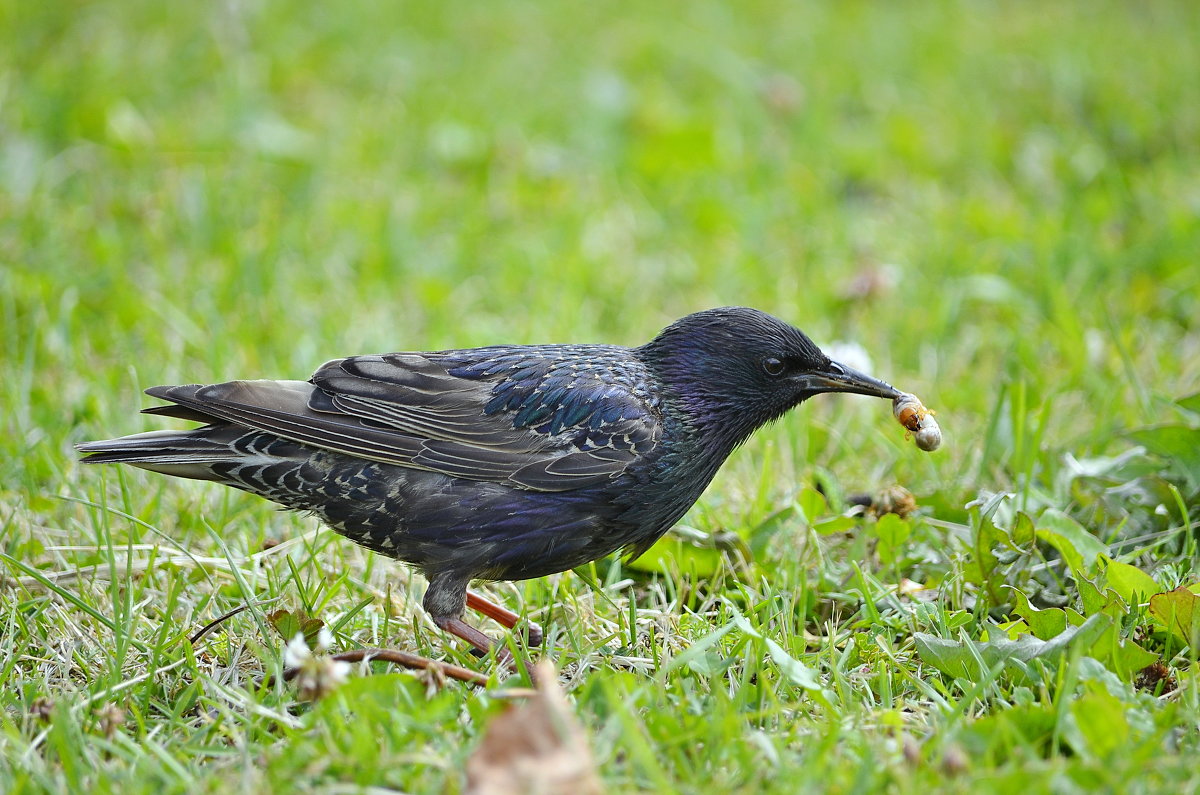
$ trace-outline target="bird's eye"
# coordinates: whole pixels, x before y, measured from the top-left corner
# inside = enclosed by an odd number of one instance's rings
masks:
[[[784,372],[785,366],[783,361],[778,358],[772,357],[768,357],[763,360],[762,365],[765,372],[771,376],[779,376]]]

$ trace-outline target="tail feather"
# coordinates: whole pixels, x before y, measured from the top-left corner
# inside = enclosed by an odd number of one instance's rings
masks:
[[[219,482],[263,496],[290,507],[312,509],[312,500],[297,491],[297,482],[293,480],[283,487],[279,479],[292,475],[312,457],[315,449],[207,411],[207,405],[195,396],[205,386],[193,384],[176,386],[158,386],[145,390],[148,395],[172,402],[168,405],[146,408],[143,413],[202,423],[202,427],[185,430],[160,430],[112,439],[76,444],[83,464],[119,463],[174,476]],[[306,399],[312,388],[302,382],[280,382],[278,398],[292,405]]]
[[[76,444],[76,449],[83,454],[81,461],[86,464],[121,463],[145,469],[188,478],[213,479],[211,464],[237,461],[243,455],[229,445],[230,440],[209,427],[190,431],[160,430],[113,439]]]
[[[142,409],[140,413],[151,415],[166,416],[184,420],[210,424],[220,422],[218,418],[193,408],[172,404]]]

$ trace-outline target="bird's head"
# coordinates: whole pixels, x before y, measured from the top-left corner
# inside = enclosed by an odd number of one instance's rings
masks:
[[[757,428],[777,418],[810,397],[823,392],[846,392],[892,399],[902,394],[891,385],[831,360],[800,330],[766,313],[745,307],[727,307],[703,311],[684,317],[663,330],[654,340],[638,349],[638,353],[664,382],[674,403],[683,410],[689,423],[705,430],[705,435],[730,451]]]

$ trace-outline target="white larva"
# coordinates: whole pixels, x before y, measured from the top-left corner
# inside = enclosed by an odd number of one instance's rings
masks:
[[[893,400],[893,413],[898,422],[907,430],[906,437],[912,435],[918,448],[927,452],[935,450],[940,446],[942,439],[941,430],[932,412],[924,407],[919,398],[910,393],[903,393]]]

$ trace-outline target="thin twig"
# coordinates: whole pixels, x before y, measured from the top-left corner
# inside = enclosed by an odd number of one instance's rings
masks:
[[[352,663],[361,662],[365,660],[380,660],[419,670],[433,670],[451,678],[477,686],[482,687],[487,685],[489,679],[481,673],[455,665],[441,662],[403,651],[379,648],[368,648],[347,651],[331,655],[330,659]],[[281,678],[285,681],[291,681],[299,672],[298,667],[284,670]],[[267,683],[271,684],[269,677]]]

